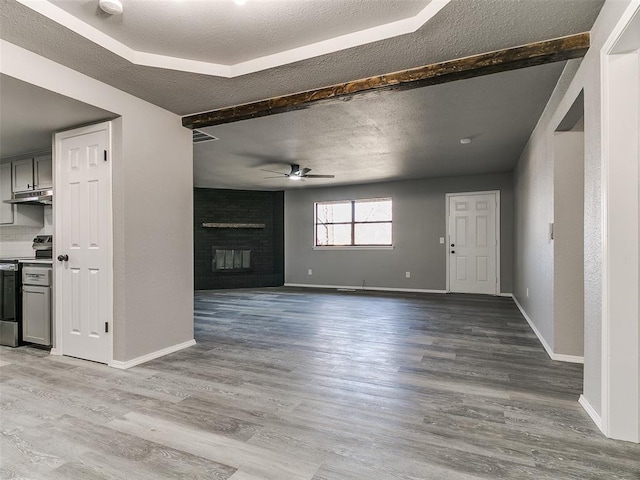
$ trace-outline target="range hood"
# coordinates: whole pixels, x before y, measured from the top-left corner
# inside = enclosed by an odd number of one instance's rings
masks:
[[[26,192],[14,193],[12,200],[5,200],[5,203],[14,204],[41,205],[52,205],[53,201],[53,192],[52,188],[47,190],[37,190]]]

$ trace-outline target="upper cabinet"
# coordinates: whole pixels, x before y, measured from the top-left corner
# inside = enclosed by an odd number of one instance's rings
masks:
[[[42,227],[44,223],[44,208],[40,205],[14,204],[4,202],[12,199],[12,194],[28,192],[36,190],[52,189],[52,156],[48,154],[32,158],[16,160],[10,162],[0,163],[0,226],[27,226]]]
[[[12,185],[14,193],[33,190],[33,158],[21,160],[12,162]]]
[[[33,160],[33,164],[34,188],[38,190],[49,189],[53,187],[52,170],[52,156],[49,154],[36,157]]]
[[[13,205],[5,203],[5,200],[10,200],[12,196],[11,194],[12,188],[12,163],[6,163],[4,164],[0,164],[0,225],[8,225],[14,223],[14,209]]]
[[[2,163],[0,166],[0,226],[18,226],[41,227],[44,225],[44,210],[41,206],[33,205],[18,205],[5,203],[5,200],[10,200],[12,197],[12,186],[13,172],[12,163]]]
[[[47,154],[31,158],[14,161],[12,163],[12,191],[16,193],[28,191],[48,189],[52,188],[52,156]]]

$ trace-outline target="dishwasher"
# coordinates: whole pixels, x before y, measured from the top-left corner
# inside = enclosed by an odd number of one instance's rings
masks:
[[[49,266],[29,266],[25,265],[22,269],[22,303],[23,309],[22,313],[23,341],[41,345],[51,346],[51,300],[52,268]]]

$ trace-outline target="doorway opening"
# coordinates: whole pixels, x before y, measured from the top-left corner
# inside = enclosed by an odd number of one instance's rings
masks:
[[[584,349],[584,233],[585,229],[584,200],[585,177],[584,92],[581,91],[557,128],[553,140],[553,189],[553,222],[549,228],[553,251],[553,352],[567,361],[583,361]]]

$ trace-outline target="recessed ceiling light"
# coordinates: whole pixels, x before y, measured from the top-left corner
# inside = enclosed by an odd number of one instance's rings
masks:
[[[111,15],[118,15],[122,14],[123,10],[123,6],[120,0],[99,0],[99,7],[105,12]]]
[[[472,141],[472,139],[468,137],[464,137],[466,138],[461,138],[460,141],[461,144],[470,144]]]

